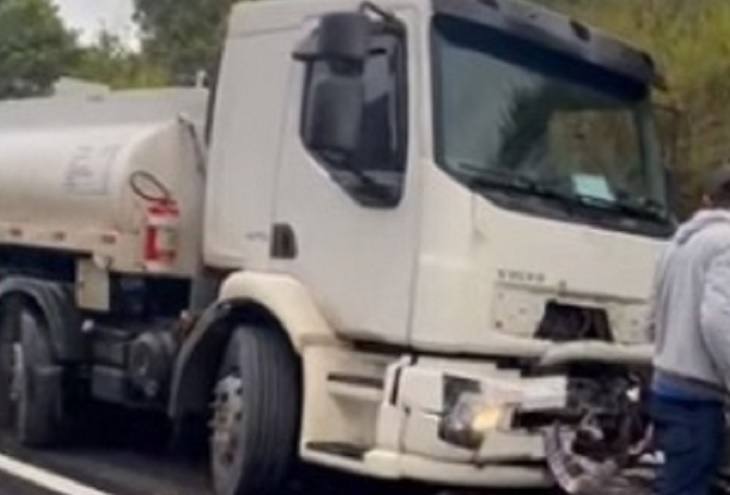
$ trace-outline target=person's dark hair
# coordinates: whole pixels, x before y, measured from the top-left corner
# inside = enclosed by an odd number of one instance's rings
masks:
[[[713,207],[718,208],[726,208],[730,209],[730,165],[725,165],[712,173],[706,182],[705,187],[704,194],[711,202]]]

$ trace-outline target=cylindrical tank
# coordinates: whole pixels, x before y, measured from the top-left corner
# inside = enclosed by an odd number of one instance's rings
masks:
[[[111,95],[98,99],[51,99],[0,105],[0,115],[9,110],[0,120],[0,244],[43,247],[87,253],[95,256],[113,270],[128,272],[146,271],[144,252],[146,215],[153,201],[164,193],[177,203],[179,210],[179,255],[170,273],[189,274],[194,270],[199,242],[203,178],[194,125],[205,103],[198,92],[193,99],[163,92],[157,95],[150,93]],[[17,119],[15,126],[9,119],[13,113]],[[188,115],[192,120],[182,120],[181,115]]]

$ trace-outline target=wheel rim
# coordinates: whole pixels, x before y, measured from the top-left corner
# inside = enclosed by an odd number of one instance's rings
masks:
[[[216,464],[222,467],[232,467],[236,461],[236,454],[241,442],[241,423],[243,419],[243,383],[240,377],[234,375],[230,375],[219,381],[215,391],[215,400],[213,405],[212,438],[212,454],[216,460]]]

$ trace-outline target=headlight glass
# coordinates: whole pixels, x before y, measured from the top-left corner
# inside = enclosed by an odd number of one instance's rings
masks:
[[[440,424],[439,433],[441,439],[451,444],[470,449],[478,449],[489,433],[500,428],[509,426],[504,424],[509,418],[509,413],[517,399],[514,394],[507,391],[492,393],[483,390],[481,384],[475,381],[447,377],[444,384],[445,402],[445,410]]]

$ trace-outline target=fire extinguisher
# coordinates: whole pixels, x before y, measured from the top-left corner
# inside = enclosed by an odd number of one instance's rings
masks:
[[[178,248],[177,238],[180,212],[177,204],[172,198],[153,202],[147,206],[144,253],[144,262],[149,271],[163,271],[173,266],[176,260]]]
[[[143,262],[146,270],[152,272],[160,272],[169,271],[174,265],[178,256],[178,231],[180,223],[180,208],[167,187],[162,184],[155,176],[146,172],[136,172],[132,176],[132,189],[140,197],[145,200],[145,220],[143,244]],[[157,194],[151,194],[138,184],[140,180],[146,180],[157,190]]]

